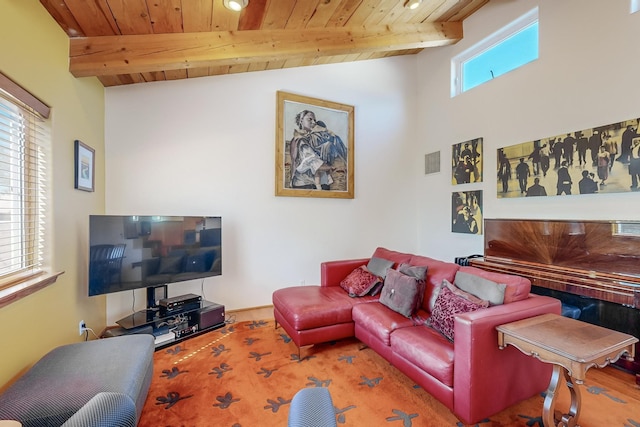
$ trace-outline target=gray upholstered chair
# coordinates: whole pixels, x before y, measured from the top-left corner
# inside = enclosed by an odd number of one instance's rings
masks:
[[[101,427],[134,427],[139,419],[147,396],[153,374],[154,336],[146,334],[127,335],[65,345],[55,348],[45,355],[0,395],[0,419],[17,420],[25,427],[57,426],[74,427],[84,426]]]
[[[327,388],[317,387],[319,388],[305,388],[298,391],[294,396],[291,403],[288,420],[288,427],[337,427],[334,408],[330,393]]]
[[[136,405],[130,397],[122,393],[110,392],[101,392],[96,395],[77,412],[62,425],[62,427],[136,427],[137,421]]]

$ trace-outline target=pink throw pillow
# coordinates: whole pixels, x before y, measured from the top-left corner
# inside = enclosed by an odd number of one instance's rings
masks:
[[[456,314],[464,313],[478,310],[486,307],[473,302],[453,293],[448,287],[443,286],[436,300],[431,317],[426,323],[430,326],[441,333],[450,340],[454,341],[454,318]]]
[[[439,286],[434,288],[430,299],[428,303],[429,312],[433,312],[433,308],[442,288],[447,287],[452,293],[481,306],[484,308],[489,307],[490,303],[489,301],[481,299],[470,293],[464,291],[460,289],[453,284],[448,281],[445,278]]]
[[[340,282],[340,287],[346,291],[351,297],[365,296],[374,289],[377,284],[382,282],[381,278],[369,272],[365,266],[360,266],[352,271],[347,277]]]

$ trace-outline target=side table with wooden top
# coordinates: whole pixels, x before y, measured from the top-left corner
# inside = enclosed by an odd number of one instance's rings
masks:
[[[632,359],[635,355],[635,344],[639,340],[630,335],[556,314],[545,314],[498,326],[498,346],[503,349],[508,345],[512,345],[523,353],[536,358],[543,362],[553,364],[553,371],[543,406],[543,421],[545,427],[577,427],[580,413],[581,395],[578,386],[584,382],[587,370],[594,366],[601,368],[616,361],[624,355]],[[555,410],[558,388],[563,379],[569,389],[571,397],[571,404],[568,412],[563,414]]]

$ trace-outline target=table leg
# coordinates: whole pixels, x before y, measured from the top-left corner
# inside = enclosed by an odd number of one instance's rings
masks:
[[[552,375],[543,405],[543,422],[545,427],[574,427],[578,426],[577,422],[579,417],[581,402],[581,395],[578,386],[573,380],[566,369],[559,365],[554,365]],[[571,404],[568,413],[564,414],[559,411],[555,411],[555,406],[558,395],[558,387],[564,381],[569,389],[571,397]]]

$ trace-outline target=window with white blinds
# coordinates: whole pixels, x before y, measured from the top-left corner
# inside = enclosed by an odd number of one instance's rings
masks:
[[[50,144],[49,121],[33,108],[19,99],[21,94],[31,96],[4,76],[0,75],[0,143],[0,289],[6,288],[40,273],[47,244],[45,229],[48,213],[47,204],[48,164]]]

